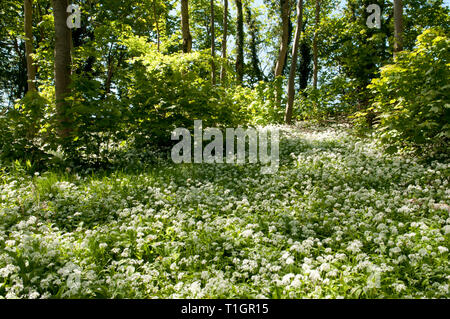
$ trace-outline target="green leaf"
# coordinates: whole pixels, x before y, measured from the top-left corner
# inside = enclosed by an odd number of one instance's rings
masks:
[[[394,154],[398,152],[398,148],[395,146],[390,146],[386,149],[386,153],[390,154],[390,155]]]

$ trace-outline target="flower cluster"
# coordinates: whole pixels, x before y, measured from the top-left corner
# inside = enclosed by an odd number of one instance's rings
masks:
[[[160,164],[135,174],[116,172],[106,175],[87,174],[71,175],[48,172],[29,177],[4,174],[0,187],[0,297],[13,298],[85,297],[126,298],[376,298],[390,297],[407,298],[448,298],[450,277],[449,247],[450,243],[449,188],[450,164],[441,162],[423,163],[414,158],[384,155],[376,147],[376,141],[354,138],[343,126],[329,129],[284,129],[280,149],[280,169],[277,175],[263,175],[257,165]]]

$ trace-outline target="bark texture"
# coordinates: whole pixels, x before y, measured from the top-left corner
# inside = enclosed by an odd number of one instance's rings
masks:
[[[192,50],[192,37],[190,32],[189,17],[189,1],[187,0],[181,0],[181,23],[182,27],[183,47],[183,52],[186,53],[190,53]]]
[[[288,84],[288,99],[286,107],[285,116],[285,121],[289,126],[292,122],[293,107],[295,95],[295,78],[297,67],[298,54],[301,35],[302,34],[303,12],[303,0],[298,0],[297,7],[297,24],[295,34],[295,38],[292,51],[292,60],[289,77]]]

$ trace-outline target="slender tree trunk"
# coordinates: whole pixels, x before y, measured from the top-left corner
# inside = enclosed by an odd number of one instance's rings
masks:
[[[26,53],[27,75],[28,91],[36,91],[36,86],[35,82],[36,74],[36,67],[33,60],[32,56],[33,52],[33,32],[32,28],[33,6],[33,0],[24,0],[24,15],[25,37],[25,49]]]
[[[285,66],[289,44],[289,39],[290,33],[289,35],[290,12],[290,0],[280,0],[281,8],[282,32],[281,38],[280,47],[277,61],[275,69],[275,77],[281,76],[283,72]]]
[[[111,88],[112,78],[114,70],[113,55],[112,50],[113,52],[113,46],[112,44],[109,50],[107,61],[107,77],[105,83],[105,89],[104,98],[105,98],[110,94]]]
[[[312,63],[313,59],[313,53],[312,46],[307,39],[303,38],[300,42],[299,49],[299,64],[297,67],[298,77],[298,81],[299,89],[303,96],[303,97],[307,97],[305,90],[308,86],[309,80],[312,76],[313,72],[313,68],[311,68]],[[305,32],[305,26],[308,23],[306,19],[303,22],[303,32]]]
[[[187,0],[181,0],[181,22],[182,26],[183,48],[183,52],[186,53],[190,53],[192,50],[192,37],[190,32],[189,19],[189,1]]]
[[[114,72],[114,66],[111,61],[111,63],[108,64],[108,68],[107,77],[105,84],[105,91],[104,98],[105,98],[110,94],[111,90],[112,77]]]
[[[302,32],[303,12],[303,0],[298,0],[297,9],[297,24],[295,34],[295,38],[292,51],[292,60],[289,77],[288,84],[288,98],[285,115],[285,120],[286,124],[290,125],[292,121],[293,107],[295,95],[295,76],[297,68],[297,64],[299,44]]]
[[[250,38],[251,64],[252,62],[252,76],[258,81],[263,81],[263,74],[261,70],[260,65],[257,46],[258,42],[258,32],[255,19],[254,18],[250,6],[246,6],[246,22],[249,30]]]
[[[10,34],[10,38],[13,43],[13,48],[19,58],[20,56],[20,62],[18,65],[18,69],[20,76],[19,87],[16,95],[14,96],[17,98],[23,98],[27,92],[28,90],[27,83],[26,78],[27,80],[27,73],[26,66],[27,68],[26,54],[19,46],[19,44],[17,38],[11,35]]]
[[[394,57],[399,52],[403,51],[403,5],[402,0],[394,0],[394,53]]]
[[[125,51],[120,52],[116,55],[117,59],[116,63],[114,63],[115,57],[114,59],[114,55],[112,52],[112,46],[110,52],[108,59],[108,69],[107,76],[105,84],[105,91],[104,98],[106,98],[111,92],[112,81],[116,70],[119,69],[122,63],[125,56]]]
[[[226,71],[225,62],[227,58],[227,46],[228,26],[228,0],[224,0],[224,8],[223,25],[223,29],[222,50],[222,59],[223,59],[222,63],[221,72],[220,76],[222,85],[225,83],[226,79]]]
[[[291,26],[290,15],[291,9],[290,4],[291,4],[290,0],[280,0],[280,4],[282,25],[282,31],[279,52],[274,72],[275,78],[282,76],[283,72],[285,68],[287,59],[291,35]],[[276,97],[276,105],[281,107],[282,91],[282,87],[278,86],[275,93]]]
[[[315,27],[313,45],[313,61],[314,65],[313,72],[313,88],[317,90],[318,78],[318,72],[319,68],[318,61],[318,32],[320,21],[320,0],[316,0],[315,5]]]
[[[158,15],[156,2],[157,1],[153,0],[153,5],[155,20],[155,25],[157,33],[157,51],[160,52],[160,42],[161,44],[160,36],[159,19],[159,15]]]
[[[71,31],[67,25],[67,19],[69,15],[66,11],[68,6],[68,0],[52,0],[55,28],[55,83],[56,109],[60,126],[59,129],[59,134],[62,139],[66,139],[71,134],[71,121],[67,114],[67,112],[70,106],[66,99],[71,93],[70,85],[71,83],[71,54],[72,40]]]
[[[242,0],[236,0],[237,12],[237,47],[236,70],[238,83],[242,85],[244,73],[244,28],[243,13],[243,9]]]
[[[211,69],[212,67],[211,74],[212,84],[216,86],[216,79],[215,58],[215,21],[214,4],[214,0],[210,0],[211,8],[211,24],[210,28],[211,30],[211,54],[212,58],[211,63]]]

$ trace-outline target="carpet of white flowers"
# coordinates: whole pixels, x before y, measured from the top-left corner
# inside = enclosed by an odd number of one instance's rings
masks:
[[[67,173],[43,172],[34,175],[0,172],[0,298],[301,298],[448,298],[450,277],[449,247],[450,243],[450,163],[422,162],[410,156],[387,156],[378,150],[374,141],[355,138],[340,126],[326,129],[285,129],[281,147],[280,169],[277,175],[262,175],[258,166],[157,164],[135,173],[116,171],[112,173]]]

